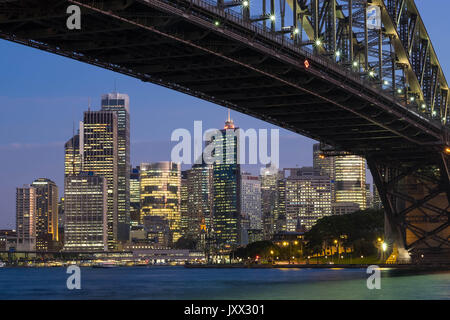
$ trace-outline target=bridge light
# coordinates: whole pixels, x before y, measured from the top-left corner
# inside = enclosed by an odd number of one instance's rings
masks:
[[[358,67],[359,63],[356,61],[353,62],[353,67]]]
[[[275,22],[276,18],[277,17],[273,14],[274,15],[270,15],[270,20],[274,22]]]
[[[298,34],[299,33],[299,29],[297,28],[295,28],[293,32],[294,34]]]
[[[412,97],[411,95],[410,100],[412,103],[415,99],[415,97],[413,96]]]
[[[335,52],[336,57],[338,57],[338,59],[341,55],[341,53],[339,50]]]
[[[401,94],[403,92],[402,89],[398,88],[400,89],[397,89],[397,93]]]
[[[432,114],[434,116],[436,116],[437,112],[436,114],[436,111],[433,111]]]
[[[248,7],[249,5],[249,1],[245,0],[242,2],[242,6],[244,7]]]
[[[386,85],[389,85],[389,81],[385,80],[384,79],[384,83],[383,81],[384,85],[388,86]]]
[[[450,147],[445,147],[444,152],[448,155],[450,155]]]
[[[322,41],[320,39],[316,39],[315,41],[315,45],[317,46],[321,46],[322,45]]]
[[[388,246],[387,245],[384,241],[382,244],[382,250],[385,251],[386,251]]]
[[[424,109],[426,108],[426,104],[422,104],[421,106],[423,110]]]
[[[374,71],[371,70],[369,73],[369,75],[370,77],[374,77],[375,75]]]
[[[310,66],[310,64],[308,60],[306,59],[305,58],[304,65],[307,70]]]
[[[216,20],[215,22],[214,20],[214,25],[217,26],[221,25],[220,24],[220,22]]]

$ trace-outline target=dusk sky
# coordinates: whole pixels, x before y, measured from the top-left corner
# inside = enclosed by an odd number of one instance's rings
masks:
[[[204,130],[210,128],[222,128],[227,115],[225,108],[164,88],[79,62],[6,41],[0,40],[0,99],[1,103],[0,132],[0,228],[15,228],[15,188],[41,177],[49,178],[56,182],[62,196],[64,160],[64,143],[71,137],[74,121],[76,130],[91,98],[91,109],[95,110],[99,108],[101,94],[114,91],[115,86],[120,93],[127,93],[130,97],[131,125],[131,160],[134,167],[141,162],[165,161],[170,160],[170,152],[175,143],[170,141],[172,131],[178,128],[185,128],[193,132],[194,120],[202,120]],[[438,0],[416,0],[441,63],[445,73],[450,74],[450,60],[448,56],[450,49],[448,34],[450,27],[448,15],[450,8],[450,1]],[[290,167],[312,165],[312,145],[314,141],[285,130],[280,130],[280,167]],[[276,128],[264,122],[232,111],[232,116],[236,125],[244,129],[251,129]]]

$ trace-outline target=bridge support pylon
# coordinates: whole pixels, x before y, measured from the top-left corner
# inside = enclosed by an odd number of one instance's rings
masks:
[[[398,249],[398,263],[422,263],[431,264],[450,263],[450,157],[444,153],[434,158],[431,154],[428,162],[384,162],[374,159],[368,159],[368,164],[385,209],[385,240],[391,248],[395,245]]]

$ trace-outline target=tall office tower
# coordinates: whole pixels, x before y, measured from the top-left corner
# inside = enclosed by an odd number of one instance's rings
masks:
[[[344,156],[335,156],[335,202],[350,202],[357,203],[362,211],[367,208],[366,200],[366,163],[364,158],[354,155],[348,155]]]
[[[17,242],[16,251],[36,251],[36,231],[35,227],[36,221],[36,191],[34,187],[30,185],[25,185],[22,187],[16,189],[16,220]]]
[[[172,234],[172,240],[174,244],[180,237],[180,202],[181,192],[180,188],[181,180],[181,175],[180,164],[172,162],[158,162],[156,163],[142,163],[140,167],[141,191],[141,222],[143,223],[145,216],[160,216],[168,221],[170,230]]]
[[[59,241],[62,245],[64,242],[64,227],[65,223],[64,206],[64,197],[62,197],[59,199],[58,206],[58,229]]]
[[[118,185],[118,149],[117,116],[115,112],[107,111],[88,111],[84,113],[84,120],[80,125],[80,144],[82,147],[83,171],[92,172],[98,175],[106,178],[107,188],[108,247],[109,251],[117,249],[118,235],[118,195],[117,191]]]
[[[373,184],[373,202],[372,207],[375,209],[382,209],[383,207],[383,206],[379,193],[375,184]]]
[[[32,184],[35,190],[36,206],[35,225],[36,239],[36,251],[54,251],[57,247],[57,242],[59,241],[58,226],[58,203],[59,195],[58,188],[54,182],[48,179],[41,178],[34,181]]]
[[[274,218],[274,234],[277,233],[287,231],[286,208],[286,180],[284,176],[285,172],[284,169],[280,174],[277,183],[277,187],[275,207]]]
[[[367,207],[366,198],[366,164],[364,158],[354,155],[331,156],[333,157],[324,156],[320,148],[320,144],[315,144],[313,147],[313,158],[314,168],[320,170],[320,175],[328,175],[332,183],[332,201],[335,202],[357,203],[360,207],[361,211]]]
[[[329,156],[325,156],[322,151],[320,143],[318,143],[313,145],[313,168],[320,171],[320,174],[324,176],[329,176],[330,178],[332,190],[332,201],[335,202],[335,164],[335,157]]]
[[[313,145],[313,168],[320,171],[320,174],[329,176],[332,179],[334,179],[335,167],[334,161],[334,157],[325,157],[320,147],[320,143],[318,143]]]
[[[87,251],[91,252],[108,250],[108,228],[107,205],[108,185],[106,179],[91,172],[82,172],[79,174],[66,177],[65,182],[65,220],[64,235],[65,239],[63,251]]]
[[[117,172],[118,180],[117,197],[118,207],[117,211],[118,227],[118,234],[119,240],[127,240],[128,236],[130,220],[130,136],[130,123],[129,100],[129,96],[125,94],[115,93],[102,95],[101,106],[101,111],[114,111],[117,115],[117,137],[118,153]]]
[[[229,115],[224,128],[221,132],[220,137],[213,137],[209,143],[215,143],[214,156],[221,159],[221,161],[216,161],[213,165],[213,189],[214,201],[213,199],[214,235],[217,246],[221,249],[228,250],[240,243],[240,239],[239,228],[240,224],[239,203],[240,198],[239,193],[240,166],[237,162],[237,146],[238,142],[237,129]]]
[[[130,225],[136,226],[140,224],[140,181],[139,166],[131,169],[130,178],[130,215]]]
[[[263,239],[268,240],[272,239],[275,232],[275,221],[276,223],[275,211],[277,199],[277,183],[279,179],[279,169],[267,164],[265,168],[261,168],[260,172],[261,192],[261,209],[262,213],[263,233]]]
[[[323,217],[331,215],[331,185],[329,177],[320,175],[320,170],[315,170],[311,167],[302,167],[304,168],[284,169],[287,174],[285,180],[285,195],[286,217],[286,227],[287,231],[296,231],[298,222],[308,230],[315,224],[317,220]]]
[[[181,171],[180,190],[180,231],[181,235],[185,237],[188,236],[188,219],[189,221],[188,212],[188,181],[187,174],[188,176],[188,171]]]
[[[240,213],[242,221],[248,221],[247,226],[241,223],[241,243],[244,244],[242,238],[246,238],[248,244],[248,234],[249,230],[258,230],[262,231],[263,225],[262,219],[261,200],[261,182],[258,176],[254,176],[248,173],[242,173],[240,180]]]
[[[78,133],[68,140],[65,145],[65,176],[71,175],[75,175],[80,173],[82,169],[82,162],[80,150],[80,136]]]
[[[212,165],[204,164],[194,164],[191,169],[187,173],[187,189],[188,197],[187,210],[188,214],[187,227],[187,233],[197,238],[198,238],[201,232],[210,233],[213,227],[213,219],[212,215],[213,207],[213,172]]]

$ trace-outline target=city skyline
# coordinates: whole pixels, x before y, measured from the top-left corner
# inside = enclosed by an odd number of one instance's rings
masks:
[[[205,112],[209,113],[205,120],[210,127],[219,127],[226,112],[224,108],[166,89],[64,58],[17,45],[1,40],[0,47],[6,57],[1,65],[9,81],[3,81],[0,94],[3,98],[5,115],[1,123],[0,148],[2,154],[6,154],[1,161],[2,167],[11,168],[6,172],[2,172],[0,190],[0,227],[13,227],[15,214],[14,201],[15,188],[38,178],[44,177],[54,180],[59,187],[63,185],[63,165],[60,160],[63,156],[63,145],[70,137],[72,130],[72,123],[79,121],[80,111],[86,109],[90,99],[98,106],[99,95],[110,90],[116,81],[119,90],[128,93],[136,100],[131,112],[136,111],[130,122],[140,129],[132,129],[132,165],[147,161],[163,161],[169,158],[170,142],[170,131],[175,128],[190,128],[194,120],[199,120]],[[281,129],[281,167],[287,167],[311,165],[312,161],[309,150],[314,141]],[[445,11],[435,12],[428,8],[425,1],[416,1],[430,34],[433,34],[433,42],[438,55],[442,57],[449,47],[445,34],[438,31],[439,25]],[[149,119],[148,114],[157,115],[159,111],[166,110],[172,117],[167,128],[158,131],[161,125],[168,125],[159,116],[154,117],[151,124],[157,135],[147,132],[144,122]],[[261,121],[233,112],[233,117],[244,127],[275,127]],[[18,61],[22,61],[21,65],[10,65],[9,61]],[[441,59],[444,70],[448,70],[448,63]],[[22,119],[21,126],[17,126],[15,120]],[[185,105],[189,105],[192,111],[186,110]],[[57,110],[60,114],[49,116]],[[52,126],[52,130],[41,130]],[[42,82],[41,74],[46,74]],[[157,150],[157,154],[148,150]]]

